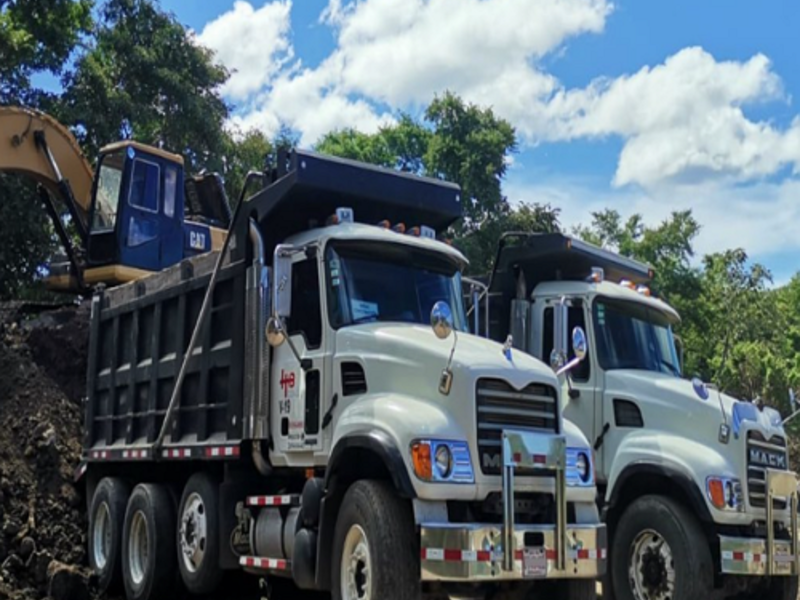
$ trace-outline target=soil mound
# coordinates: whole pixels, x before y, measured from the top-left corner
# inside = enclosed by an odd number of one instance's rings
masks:
[[[85,552],[85,501],[72,481],[80,457],[81,407],[85,384],[89,315],[88,306],[57,307],[11,303],[0,305],[0,598],[23,600],[46,597],[63,598],[86,598],[89,594]]]

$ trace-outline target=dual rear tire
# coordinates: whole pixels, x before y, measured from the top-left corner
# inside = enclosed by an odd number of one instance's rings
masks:
[[[208,475],[200,473],[192,476],[187,483],[178,506],[167,486],[147,483],[137,485],[132,491],[124,481],[116,478],[105,478],[100,481],[93,495],[89,518],[89,563],[98,578],[100,592],[117,593],[123,590],[128,600],[152,600],[174,596],[181,581],[189,592],[200,595],[212,593],[219,585],[223,572],[219,565],[219,519],[217,487]]]

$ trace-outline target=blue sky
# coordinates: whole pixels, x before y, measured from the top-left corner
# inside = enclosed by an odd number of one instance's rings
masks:
[[[800,237],[793,232],[800,223],[800,35],[800,3],[795,0],[692,0],[309,0],[250,2],[223,0],[162,0],[162,5],[193,30],[235,74],[223,91],[235,109],[231,128],[257,127],[272,133],[283,123],[299,131],[306,146],[334,127],[354,127],[370,132],[402,110],[417,114],[435,94],[451,88],[472,102],[491,106],[518,128],[521,143],[504,188],[511,202],[545,201],[562,208],[562,222],[568,226],[589,221],[591,211],[611,206],[626,215],[639,211],[653,224],[677,209],[692,208],[703,227],[697,246],[700,253],[741,246],[772,270],[778,284],[800,269]]]

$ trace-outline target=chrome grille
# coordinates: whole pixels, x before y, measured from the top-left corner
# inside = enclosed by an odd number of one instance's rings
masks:
[[[502,456],[501,447],[501,437],[503,429],[520,429],[540,431],[550,433],[558,433],[558,415],[557,394],[554,388],[539,384],[531,384],[521,390],[517,390],[504,380],[490,379],[480,379],[476,391],[478,456],[482,472],[487,475],[500,475]]]
[[[784,470],[788,468],[788,458],[785,438],[774,436],[768,440],[759,431],[749,431],[747,437],[747,485],[749,502],[752,507],[761,508],[766,507],[766,468],[771,468],[779,470]],[[775,509],[784,510],[787,506],[787,501],[780,499],[775,499],[773,505]],[[773,464],[767,465],[771,460]]]

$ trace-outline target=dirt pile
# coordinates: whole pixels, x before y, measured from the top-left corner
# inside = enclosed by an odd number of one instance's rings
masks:
[[[82,407],[85,381],[89,318],[88,306],[58,308],[17,304],[0,304],[0,599],[25,600],[50,596],[58,600],[85,600],[90,594],[85,552],[85,501],[73,483],[74,472],[79,462]]]

